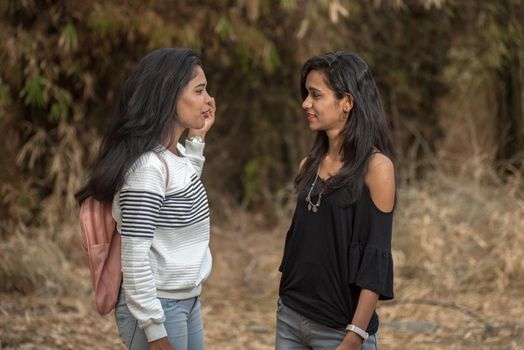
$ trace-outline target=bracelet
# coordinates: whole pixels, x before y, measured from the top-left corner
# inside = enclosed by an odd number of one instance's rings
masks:
[[[369,336],[369,334],[364,330],[358,327],[353,324],[349,324],[346,328],[346,334],[347,332],[351,332],[355,333],[360,336],[363,340],[365,342]]]

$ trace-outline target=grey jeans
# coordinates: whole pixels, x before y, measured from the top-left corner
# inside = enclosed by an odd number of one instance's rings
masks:
[[[286,350],[291,349],[296,350],[300,349],[327,350],[334,350],[340,345],[346,335],[345,330],[332,328],[326,326],[315,322],[294,311],[282,303],[280,298],[278,302],[276,334],[275,346],[276,350]],[[377,345],[376,334],[369,336],[361,349],[364,350],[378,350]]]
[[[190,299],[179,300],[159,298],[166,318],[164,323],[170,344],[177,350],[205,350],[203,327],[200,309],[200,297],[195,297]],[[120,293],[119,300],[115,309],[115,317],[121,339],[128,349],[133,350],[148,350],[149,347],[145,332],[138,327],[138,323],[129,310],[126,304],[124,294],[123,288]]]

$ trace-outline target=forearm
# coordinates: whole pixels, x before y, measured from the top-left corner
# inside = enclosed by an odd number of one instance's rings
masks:
[[[366,330],[370,321],[376,306],[379,296],[377,293],[367,289],[362,289],[360,293],[358,304],[351,323],[361,329]],[[348,332],[342,343],[338,349],[360,349],[363,343],[363,339],[357,334],[353,332]]]
[[[366,330],[370,321],[376,306],[379,296],[378,294],[370,290],[366,289],[362,289],[360,294],[359,299],[355,313],[352,320],[352,324],[364,330]]]
[[[189,159],[198,176],[201,177],[203,167],[205,162],[205,158],[203,154],[205,145],[205,143],[195,142],[186,139],[185,146],[185,154]]]
[[[145,239],[122,236],[122,255],[123,287],[125,291],[126,299],[126,303],[131,313],[138,322],[140,328],[144,331],[149,342],[155,340],[165,337],[167,333],[164,326],[165,316],[160,302],[156,293],[156,287],[148,257],[149,247]]]
[[[119,196],[120,211],[121,255],[123,282],[127,305],[131,313],[138,321],[139,325],[144,331],[149,341],[165,337],[167,333],[163,324],[165,317],[161,304],[156,295],[156,286],[149,259],[149,255],[157,224],[157,219],[165,197],[165,183],[162,173],[162,165],[157,163],[156,161],[141,166],[127,176],[126,181]]]

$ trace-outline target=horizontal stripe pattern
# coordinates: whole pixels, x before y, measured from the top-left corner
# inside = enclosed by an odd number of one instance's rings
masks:
[[[202,281],[206,279],[211,271],[212,261],[209,245],[210,228],[208,199],[205,189],[199,177],[204,163],[203,147],[199,146],[188,147],[188,151],[200,153],[196,154],[186,153],[182,146],[178,147],[186,157],[178,157],[164,149],[161,155],[167,163],[168,171],[165,166],[155,154],[151,152],[142,155],[135,163],[126,177],[125,183],[113,203],[113,214],[122,237],[122,249],[121,253],[124,291],[125,289],[127,306],[149,339],[156,339],[166,331],[163,329],[164,315],[157,296],[160,291],[162,296],[174,299],[192,297],[200,293]],[[169,174],[169,180],[166,186],[166,175]]]
[[[168,195],[162,205],[158,219],[158,228],[178,228],[190,226],[203,220],[209,218],[209,210],[207,196],[205,189],[200,180],[194,173],[187,188],[176,194]]]
[[[121,192],[120,197],[120,203],[122,218],[121,232],[122,236],[128,236],[149,238],[153,238],[156,229],[157,221],[159,217],[159,211],[163,203],[164,197],[155,193],[144,191],[126,190]]]
[[[156,228],[171,229],[180,228],[190,226],[209,218],[209,209],[206,190],[197,175],[193,173],[187,187],[175,194],[169,195],[164,198],[161,195],[146,191],[127,190],[123,190],[120,195],[120,204],[122,216],[122,236],[131,236],[153,238]]]

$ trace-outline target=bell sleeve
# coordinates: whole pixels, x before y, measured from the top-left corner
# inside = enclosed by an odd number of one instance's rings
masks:
[[[384,212],[377,208],[367,192],[366,195],[364,210],[366,214],[359,226],[358,240],[353,242],[350,247],[349,257],[350,267],[350,284],[353,284],[363,289],[367,289],[376,292],[379,296],[379,300],[388,300],[393,299],[394,295],[393,288],[393,262],[391,250],[392,231],[393,221],[393,211],[389,212]]]

